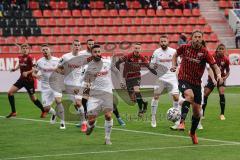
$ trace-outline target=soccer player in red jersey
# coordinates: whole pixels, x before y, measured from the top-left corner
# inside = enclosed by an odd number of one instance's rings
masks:
[[[15,68],[11,69],[11,72],[13,72],[19,69],[21,74],[19,78],[15,84],[13,84],[9,90],[8,93],[9,104],[10,102],[12,112],[7,116],[5,117],[7,118],[14,117],[16,116],[16,112],[14,95],[17,91],[24,87],[27,91],[32,102],[42,111],[41,118],[43,118],[46,116],[47,112],[45,112],[42,104],[37,98],[35,95],[34,80],[32,75],[33,69],[33,60],[31,56],[29,54],[29,45],[27,44],[22,44],[21,47],[21,51],[22,55],[19,56],[19,65]]]
[[[213,90],[215,86],[217,86],[219,94],[220,100],[220,106],[221,110],[220,117],[221,120],[225,120],[224,112],[225,110],[225,97],[224,93],[225,87],[225,82],[228,77],[230,73],[229,63],[229,58],[225,55],[226,51],[226,48],[224,44],[219,44],[216,49],[215,54],[213,55],[215,59],[217,64],[221,71],[221,75],[223,79],[224,82],[221,84],[217,83],[215,79],[216,77],[216,75],[214,75],[210,67],[209,69],[209,73],[207,85],[204,88],[204,102],[202,106],[203,110],[203,117],[206,108],[208,97]]]
[[[176,54],[174,54],[172,61],[172,65],[171,71],[176,71],[177,65],[177,57],[179,56],[182,58],[179,70],[178,77],[178,83],[179,81],[178,87],[185,99],[182,105],[182,113],[181,120],[179,128],[185,129],[184,120],[186,116],[191,104],[193,108],[193,112],[191,129],[189,135],[192,139],[193,144],[198,144],[198,139],[196,133],[195,133],[200,120],[201,102],[202,97],[201,94],[201,79],[203,75],[205,68],[207,62],[210,66],[217,76],[216,79],[219,83],[222,83],[221,73],[213,57],[207,50],[205,46],[205,43],[203,39],[203,32],[197,30],[192,33],[192,41],[188,44],[180,46],[177,50]]]
[[[141,95],[140,91],[141,75],[140,71],[142,66],[147,67],[153,74],[157,75],[157,73],[154,69],[150,68],[149,64],[147,60],[144,56],[140,54],[141,48],[141,43],[137,43],[134,45],[134,49],[133,52],[122,57],[116,62],[116,68],[120,69],[120,64],[124,62],[126,63],[124,65],[123,76],[126,80],[126,84],[129,95],[133,101],[135,101],[135,97],[138,104],[139,110],[139,116],[142,117],[147,108],[147,102],[144,102]],[[142,106],[143,104],[144,106],[144,107]]]

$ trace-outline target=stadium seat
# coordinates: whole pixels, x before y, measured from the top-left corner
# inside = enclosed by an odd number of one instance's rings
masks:
[[[136,26],[132,26],[130,27],[129,28],[129,33],[134,34],[138,33],[138,30]]]
[[[190,33],[188,34],[192,33],[193,29],[192,25],[187,25],[184,30],[185,33]]]
[[[176,17],[180,17],[183,16],[183,13],[181,9],[174,9],[174,14]]]
[[[33,30],[32,35],[39,36],[41,35],[41,29],[39,27],[35,27],[31,29]]]
[[[58,8],[61,9],[67,9],[67,5],[68,5],[66,1],[60,1],[58,4]]]
[[[119,27],[119,33],[124,34],[128,34],[129,32],[128,31],[128,27],[124,26],[120,26],[122,27]]]
[[[118,34],[119,32],[119,31],[118,27],[114,26],[113,28],[112,26],[112,30],[111,33],[114,34]]]
[[[198,20],[194,17],[189,17],[188,22],[188,24],[194,25],[198,23],[197,22],[196,20]]]
[[[44,10],[43,12],[43,16],[48,18],[52,17],[52,11],[50,10]]]
[[[91,11],[91,16],[94,17],[100,17],[100,14],[98,10],[94,9],[92,10]]]
[[[6,43],[8,44],[12,44],[17,43],[16,38],[12,36],[10,36],[6,38]]]
[[[109,25],[122,25],[122,18],[115,18],[113,22],[114,23]]]
[[[49,19],[48,20],[48,25],[51,26],[56,26],[57,25],[56,18],[51,18]]]
[[[85,17],[91,17],[91,13],[90,10],[82,10],[81,13],[82,16]]]
[[[34,44],[38,43],[36,39],[38,38],[34,36],[30,36],[27,38],[27,42],[30,44]]]
[[[52,48],[52,49],[54,53],[58,53],[62,52],[61,48],[62,47],[58,45],[54,45]]]
[[[192,9],[192,16],[200,16],[201,14],[200,15],[200,10],[198,9]]]
[[[179,33],[184,33],[184,27],[182,25],[178,25],[176,29],[176,32]]]
[[[27,41],[26,37],[22,36],[18,36],[20,37],[17,37],[17,43],[20,44],[26,43]]]
[[[49,36],[48,39],[47,43],[50,44],[57,44],[57,37],[55,36]]]
[[[69,10],[63,10],[62,13],[62,17],[71,17],[72,15],[71,16],[71,11]]]
[[[104,36],[100,35],[102,36],[97,36],[96,39],[97,42],[100,43],[105,43],[106,39],[106,36]]]
[[[82,27],[81,30],[81,34],[85,34],[88,35],[92,32],[90,32],[90,28],[88,27]]]
[[[133,24],[137,26],[142,25],[142,18],[137,17],[133,19]]]
[[[49,3],[52,9],[57,9],[58,8],[57,3],[56,1],[50,1]]]
[[[136,35],[135,38],[136,42],[143,42],[144,40],[142,35]]]
[[[80,18],[76,19],[74,19],[75,22],[74,23],[75,25],[80,26],[85,26],[85,22],[84,19]]]
[[[63,28],[62,29],[62,34],[65,35],[71,35],[72,33],[71,32],[71,28],[69,27],[65,27]]]
[[[141,17],[145,17],[146,15],[146,13],[144,9],[138,9],[136,13],[136,16]]]
[[[98,9],[103,9],[104,7],[104,2],[102,1],[96,1],[95,4],[96,5],[95,8]]]
[[[184,9],[183,11],[183,15],[187,17],[188,17],[192,16],[191,11],[190,9]]]
[[[77,39],[81,42],[86,42],[88,38],[87,38],[84,36],[78,36]],[[93,37],[93,39],[94,39],[94,38]]]
[[[164,16],[161,20],[161,24],[167,25],[169,23],[169,19],[165,17]]]
[[[109,10],[103,9],[101,10],[100,11],[100,17],[110,17],[110,14]],[[98,13],[99,15],[99,10]]]
[[[80,10],[72,10],[72,16],[75,17],[81,17],[81,13]]]
[[[66,21],[66,25],[69,26],[76,26],[78,21],[76,20],[78,19],[72,18],[67,18]]]
[[[36,38],[36,41],[40,44],[44,44],[48,41],[47,37],[43,36],[40,36]]]
[[[137,9],[141,8],[141,6],[139,2],[140,1],[136,1],[136,0],[132,2],[132,8]]]
[[[91,34],[97,34],[97,35],[101,33],[100,31],[100,27],[95,27],[91,28],[90,32],[91,30]]]
[[[110,34],[111,32],[110,28],[111,29],[112,28],[108,27],[101,27],[101,34]]]
[[[164,26],[159,26],[158,29],[158,33],[163,34],[165,34],[166,31]]]
[[[211,33],[212,31],[211,26],[207,25],[205,25],[203,29],[203,32],[206,33]]]
[[[188,20],[186,17],[182,17],[178,20],[178,24],[185,25],[189,24],[188,23],[187,24]]]
[[[102,18],[98,18],[94,19],[94,24],[98,26],[103,26],[104,24],[104,19]]]
[[[146,11],[147,16],[151,17],[155,17],[156,15],[155,10],[153,9],[147,9],[147,13]]]
[[[138,32],[144,34],[148,33],[147,32],[147,30],[146,26],[142,26],[138,27]]]
[[[73,35],[77,35],[81,34],[80,29],[79,27],[73,27],[72,29],[72,33]]]
[[[112,9],[110,10],[109,11],[109,16],[112,17],[117,17],[118,15],[118,14],[117,10],[113,9]]]
[[[58,21],[57,22],[56,25],[59,26],[66,26],[66,19],[64,18],[60,18],[56,20]]]
[[[173,25],[168,25],[170,26],[165,27],[166,32],[169,34],[176,33],[176,31],[175,27],[171,26]]]
[[[169,17],[174,16],[174,11],[171,9],[166,9],[165,11],[165,15]]]
[[[178,23],[178,18],[174,17],[170,17],[172,18],[169,18],[169,22],[168,23],[172,25],[177,25]]]
[[[39,7],[38,2],[36,1],[29,1],[29,7],[32,9],[38,9]]]
[[[67,42],[67,43],[71,43],[79,37],[73,36],[67,36],[67,40],[66,38]]]
[[[228,1],[222,0],[220,0],[219,3],[219,8],[228,8]]]
[[[10,53],[10,46],[4,46],[2,47],[1,48],[1,53]]]
[[[48,27],[44,27],[43,29],[42,27],[42,34],[45,35],[51,35],[52,33],[52,28]]]
[[[123,18],[122,21],[123,25],[132,25],[132,18]]]
[[[6,44],[6,39],[4,37],[0,37],[0,43],[1,45]]]
[[[59,27],[54,27],[56,28],[53,28],[52,34],[54,35],[58,35],[65,34],[65,32],[61,30],[63,29]],[[67,33],[66,32],[66,34],[67,34]]]
[[[151,25],[151,18],[145,17],[141,19],[143,20],[142,21],[144,25]]]
[[[197,23],[201,25],[205,25],[206,23],[206,21],[204,17],[199,17],[197,21]]]
[[[116,41],[116,37],[111,35],[107,37],[107,42],[115,42]]]
[[[62,48],[62,52],[67,53],[71,51],[71,46],[69,45],[63,45]],[[72,43],[72,41],[68,41],[68,43]]]
[[[122,17],[127,17],[128,15],[128,14],[127,10],[125,10],[121,9],[120,11],[119,9],[119,16]]]
[[[32,50],[31,48],[32,53],[40,53],[41,51],[41,47],[37,45],[32,46]]]
[[[203,38],[205,41],[209,41],[210,37],[209,34],[205,34],[204,33]]]
[[[58,44],[65,44],[66,42],[66,36],[57,36],[57,40]]]
[[[40,18],[42,17],[42,13],[41,10],[34,10],[33,13],[33,17]]]
[[[136,15],[136,10],[133,9],[129,9],[128,12],[128,16],[131,17],[135,17]]]
[[[53,10],[53,16],[56,17],[61,17],[62,12],[59,10]]]
[[[213,32],[210,36],[210,40],[216,42],[218,41],[218,38],[216,34],[214,33]]]
[[[47,26],[47,22],[46,19],[42,18],[38,18],[40,19],[37,19],[37,22],[38,26]]]
[[[156,25],[160,25],[160,18],[156,17],[154,17],[153,19],[152,17],[151,24]]]
[[[117,21],[116,20],[119,18],[114,19],[110,18],[106,18],[105,20],[104,18],[104,24],[105,26],[114,25],[119,25],[117,24],[113,23]],[[120,18],[120,20],[121,20],[121,19]]]
[[[15,27],[17,28],[13,28],[12,32],[13,30],[13,34],[11,35],[15,36],[19,36],[22,35],[21,28]]]

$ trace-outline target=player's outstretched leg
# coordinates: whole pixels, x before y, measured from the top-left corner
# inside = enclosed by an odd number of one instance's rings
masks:
[[[92,132],[95,126],[96,116],[94,115],[88,115],[87,127],[87,131],[86,132],[85,131],[86,135],[90,135]]]
[[[36,107],[38,107],[41,111],[42,112],[40,118],[45,118],[47,114],[47,111],[46,113],[42,104],[33,93],[32,96],[30,93],[29,95],[30,97],[32,102],[34,103]]]
[[[121,118],[116,104],[114,102],[113,105],[113,112],[116,117],[119,124],[119,125],[124,126],[126,125],[122,118]]]
[[[13,85],[8,92],[8,98],[11,108],[11,113],[10,114],[6,116],[6,118],[15,117],[16,115],[15,101],[14,94],[15,93],[20,89],[18,88],[17,87]]]
[[[155,128],[157,126],[156,121],[156,116],[158,105],[158,96],[154,96],[152,99],[151,104],[151,111],[152,115],[151,122],[151,126]]]
[[[60,129],[66,129],[65,123],[64,108],[62,104],[61,100],[58,100],[57,102],[56,100],[57,106],[56,105],[57,111],[57,116],[61,119],[60,124]]]
[[[111,112],[105,112],[105,126],[104,124],[105,130],[105,144],[107,145],[111,145],[112,143],[110,139],[110,137],[112,129],[113,123],[113,119],[111,117]]]

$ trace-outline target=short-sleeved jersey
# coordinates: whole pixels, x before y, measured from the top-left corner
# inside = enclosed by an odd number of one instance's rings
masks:
[[[191,44],[181,45],[177,50],[177,55],[181,57],[182,58],[179,71],[178,78],[179,80],[183,80],[191,84],[196,85],[201,85],[201,79],[205,69],[207,63],[211,65],[216,63],[212,55],[208,52],[206,48],[204,48],[196,49],[192,48]]]
[[[110,58],[102,58],[100,62],[97,62],[93,61],[89,62],[88,67],[86,73],[86,77],[89,76],[90,73],[92,78],[93,76],[94,78],[90,80],[90,95],[93,94],[97,94],[97,95],[105,92],[112,93],[112,89],[113,89],[111,73],[112,69],[112,63]],[[89,83],[88,81],[87,83]]]
[[[170,71],[170,69],[172,66],[172,58],[173,56],[176,52],[176,50],[172,48],[169,47],[165,50],[164,50],[161,48],[156,49],[153,53],[150,64],[156,64],[166,67],[168,70],[164,75],[159,78],[162,79],[166,80],[170,77],[176,76],[176,73]]]
[[[49,79],[52,74],[56,69],[58,65],[59,61],[59,58],[55,57],[51,57],[51,59],[49,59],[49,60],[44,57],[41,58],[37,61],[36,66],[37,70],[40,72],[41,76],[41,86],[42,90],[49,89],[50,87],[49,83]]]
[[[125,62],[124,66],[123,75],[125,79],[128,79],[140,77],[141,75],[140,70],[141,72],[141,67],[144,66],[148,65],[148,62],[146,58],[142,55],[139,55],[137,56],[133,54],[135,53],[131,53],[125,56],[120,59],[121,61]]]
[[[19,60],[20,74],[21,72],[20,79],[28,80],[32,81],[30,80],[33,80],[32,74],[28,74],[28,76],[26,77],[23,76],[22,73],[25,72],[32,70],[33,64],[33,60],[31,56],[29,55],[22,55],[18,57]]]

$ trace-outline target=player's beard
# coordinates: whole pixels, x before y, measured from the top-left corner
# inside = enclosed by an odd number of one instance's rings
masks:
[[[192,44],[193,48],[198,49],[200,49],[202,47],[202,43],[197,41],[196,42],[192,42]]]
[[[161,48],[164,50],[166,50],[168,46],[166,45],[161,45]]]
[[[93,58],[95,62],[99,62],[100,61],[102,57],[99,55],[95,56]]]

